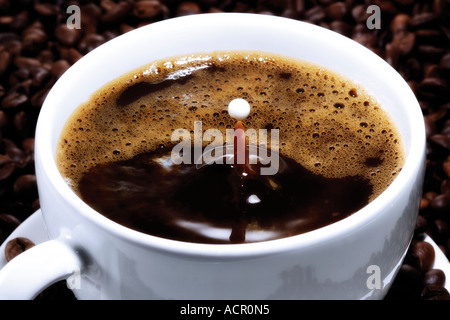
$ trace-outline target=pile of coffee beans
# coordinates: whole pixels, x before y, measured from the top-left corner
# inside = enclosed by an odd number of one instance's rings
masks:
[[[355,40],[381,56],[402,75],[418,98],[424,115],[428,143],[426,177],[414,238],[404,262],[386,299],[450,299],[450,295],[444,287],[445,275],[441,270],[431,268],[436,254],[432,246],[423,240],[425,233],[431,236],[446,256],[450,258],[450,116],[450,0],[398,0],[394,1],[374,0],[285,0],[281,1],[263,0],[201,0],[195,1],[159,0],[0,0],[0,244],[4,241],[19,224],[40,207],[34,170],[34,131],[39,111],[48,92],[57,79],[75,62],[94,48],[121,34],[151,23],[177,16],[213,12],[244,12],[283,16],[315,24],[335,31]],[[45,290],[37,299],[74,299],[73,295],[62,281]],[[10,259],[33,245],[28,239],[18,238],[7,244],[5,254]],[[69,9],[73,5],[80,9],[80,28],[68,28],[67,23],[76,26],[76,11]],[[380,8],[379,25],[375,23],[376,8]]]

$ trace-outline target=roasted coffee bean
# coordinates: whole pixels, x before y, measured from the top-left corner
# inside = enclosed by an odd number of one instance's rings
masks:
[[[8,70],[9,66],[10,66],[12,61],[12,57],[11,53],[7,51],[5,47],[0,47],[0,75],[1,77],[3,73]]]
[[[9,122],[8,116],[6,114],[4,110],[0,110],[0,130],[7,127]],[[2,88],[0,86],[0,99],[2,95],[1,93],[3,91],[1,90]]]
[[[183,16],[187,15],[198,14],[202,12],[201,8],[200,7],[196,2],[186,1],[187,2],[183,2],[177,7],[176,14],[178,16]]]
[[[442,33],[438,30],[432,29],[420,29],[415,31],[416,39],[417,37],[417,42],[421,45],[425,44],[426,45],[438,45],[444,41],[446,41],[445,40]]]
[[[34,52],[39,50],[43,48],[48,38],[44,28],[41,22],[37,21],[25,29],[23,33],[22,43],[24,49],[30,52]]]
[[[10,214],[6,213],[1,213],[0,216],[0,244],[4,242],[8,237],[21,223],[21,221],[16,217]]]
[[[37,195],[37,191],[36,176],[33,174],[26,174],[18,177],[15,181],[13,185],[13,191],[15,195],[21,197],[25,199],[35,199]]]
[[[434,144],[450,150],[450,139],[448,136],[441,134],[435,134],[430,137],[429,140],[433,142]]]
[[[433,231],[433,237],[437,243],[441,244],[439,243],[445,242],[445,240],[449,238],[450,234],[450,231],[448,223],[443,219],[436,219],[435,218],[432,233]]]
[[[93,33],[86,35],[84,38],[83,37],[79,43],[78,48],[81,53],[86,54],[105,42],[107,40],[101,35]]]
[[[426,231],[428,227],[428,223],[426,218],[420,215],[417,216],[414,230],[414,234],[417,238],[420,234],[421,235]],[[422,198],[422,202],[426,202],[429,203],[429,200]],[[425,208],[429,205],[424,205],[424,208],[421,206],[421,210]]]
[[[31,70],[32,76],[32,85],[35,87],[40,87],[48,81],[50,77],[50,73],[49,70],[43,67],[36,67],[38,68],[34,68]]]
[[[330,29],[341,34],[348,37],[349,36],[351,31],[351,27],[346,22],[339,20],[335,20],[330,23]]]
[[[423,241],[417,241],[412,244],[409,258],[407,259],[405,258],[407,264],[409,264],[417,269],[424,274],[426,272],[431,269],[432,265],[434,264],[435,256],[435,252],[433,246],[427,242]]]
[[[70,66],[70,65],[66,60],[60,59],[62,60],[55,61],[52,66],[51,73],[54,78],[57,79],[62,76],[62,75]]]
[[[443,100],[447,97],[448,91],[447,83],[444,79],[440,78],[432,77],[434,78],[426,78],[422,80],[419,84],[417,89],[419,97],[423,99],[430,100]]]
[[[30,101],[32,106],[38,108],[40,108],[42,105],[50,89],[50,87],[44,87],[44,88],[38,91],[32,96]]]
[[[81,35],[81,33],[80,29],[73,28],[73,29],[68,28],[66,24],[59,24],[55,29],[55,36],[58,41],[64,45],[68,46],[72,46],[76,44],[79,39]]]
[[[441,194],[437,196],[431,201],[431,207],[436,210],[443,211],[449,210],[450,208],[450,194]]]
[[[414,28],[419,28],[430,27],[434,25],[437,20],[437,15],[431,12],[425,12],[423,13],[417,14],[412,17],[409,23],[410,26]]]
[[[310,22],[316,23],[325,18],[326,16],[325,10],[322,7],[318,6],[317,7],[313,7],[310,9],[306,11],[304,16],[307,21],[312,21]]]
[[[450,296],[448,291],[442,286],[438,285],[426,285],[423,290],[422,293],[422,298],[425,300],[450,300]]]
[[[367,12],[367,7],[364,5],[360,4],[355,6],[351,9],[351,15],[355,22],[358,23],[365,23],[369,17],[370,16]]]
[[[408,264],[403,264],[400,268],[394,281],[394,285],[399,285],[409,289],[410,298],[415,299],[419,299],[424,286],[424,277],[421,272],[412,266]]]
[[[447,51],[445,49],[440,47],[429,45],[419,45],[418,47],[418,51],[421,56],[426,58],[432,61],[439,61],[440,57]]]
[[[396,36],[394,39],[395,44],[394,45],[398,48],[399,54],[405,56],[409,54],[412,50],[414,48],[415,42],[415,34],[411,32],[406,32]]]
[[[443,194],[450,194],[450,179],[444,179],[446,180],[442,180],[440,187],[440,192]]]
[[[123,1],[116,4],[112,5],[106,9],[108,11],[102,15],[101,19],[103,22],[110,23],[114,23],[118,22],[128,14],[128,13],[132,8],[132,3],[127,1]]]
[[[9,156],[0,154],[0,181],[7,179],[10,175],[11,176],[15,169],[15,164]]]
[[[15,131],[18,137],[22,138],[22,139],[27,137],[32,134],[31,130],[30,121],[29,117],[25,111],[20,111],[14,115],[13,122]]]
[[[439,66],[440,70],[450,73],[450,53],[446,53],[448,54],[443,55],[441,59],[440,58]]]
[[[28,102],[28,98],[27,95],[17,92],[9,92],[3,99],[1,105],[4,109],[8,109],[15,108],[22,106]]]
[[[39,14],[43,16],[51,16],[55,15],[59,12],[59,8],[57,5],[49,3],[36,3],[34,6],[35,11]]]
[[[334,2],[329,5],[325,8],[325,12],[328,18],[335,20],[340,20],[344,18],[347,14],[348,11],[347,6],[344,2],[338,1],[339,2]]]
[[[14,64],[17,68],[22,69],[28,69],[37,68],[41,66],[41,62],[38,59],[34,58],[19,56],[14,59]]]
[[[437,129],[435,121],[434,121],[429,117],[425,116],[424,118],[426,133],[427,138],[428,138],[433,135],[437,134]]]
[[[156,0],[145,0],[143,1],[138,1],[134,3],[133,11],[133,15],[139,18],[144,19],[153,18],[160,14],[162,9],[162,5],[160,1]]]
[[[8,262],[19,255],[20,254],[31,248],[35,246],[34,242],[27,238],[23,237],[17,237],[7,242],[6,246],[5,247],[5,255],[6,259]]]
[[[13,20],[10,24],[10,27],[13,29],[17,30],[21,30],[24,28],[25,28],[29,21],[29,15],[28,11],[24,10],[15,15]]]

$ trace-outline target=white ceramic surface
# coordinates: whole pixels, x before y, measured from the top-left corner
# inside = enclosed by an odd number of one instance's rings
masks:
[[[207,14],[162,21],[130,32],[108,42],[82,58],[64,74],[51,90],[40,113],[36,135],[36,170],[42,214],[50,240],[31,249],[11,261],[0,271],[0,297],[4,299],[30,299],[51,281],[79,275],[79,289],[73,292],[81,299],[380,299],[385,295],[400,265],[410,242],[421,196],[425,156],[425,131],[420,107],[409,87],[395,70],[369,50],[341,35],[307,23],[272,16],[243,14]],[[145,235],[116,224],[94,211],[81,201],[64,182],[57,169],[54,157],[58,137],[64,122],[74,109],[99,87],[120,75],[153,60],[176,55],[227,49],[253,49],[288,55],[320,64],[352,78],[374,94],[397,123],[405,144],[407,159],[403,169],[389,188],[373,202],[350,217],[326,227],[298,236],[261,243],[222,246],[178,242]],[[374,266],[378,269],[379,286],[368,283]]]
[[[7,262],[5,256],[5,247],[8,242],[9,241],[17,237],[24,237],[29,239],[34,242],[35,246],[49,240],[48,234],[46,229],[41,210],[38,210],[26,220],[15,230],[11,234],[3,243],[0,247],[0,269],[4,267]],[[435,251],[435,259],[430,269],[439,269],[444,272],[446,280],[444,286],[450,293],[450,262],[438,246],[430,236],[426,235],[423,241],[430,243],[433,247]],[[77,290],[77,288],[69,283],[68,287],[73,290]]]

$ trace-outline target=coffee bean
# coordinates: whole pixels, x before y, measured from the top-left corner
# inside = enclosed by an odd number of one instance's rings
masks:
[[[433,135],[428,139],[437,145],[450,150],[450,138],[442,134],[436,134],[434,135]]]
[[[32,106],[38,108],[40,108],[42,105],[50,89],[49,87],[44,87],[44,88],[38,91],[32,96],[30,101]]]
[[[29,121],[30,123],[29,115],[24,111],[20,111],[14,115],[13,122],[15,131],[18,137],[23,138],[25,138],[33,133],[31,131],[30,129],[31,127]]]
[[[37,21],[25,29],[22,36],[22,41],[23,47],[26,51],[33,52],[37,51],[41,49],[45,46],[45,42],[47,41],[47,36],[44,28],[41,22]]]
[[[335,20],[330,23],[330,26],[331,30],[332,30],[348,37],[349,36],[351,31],[351,27],[346,22],[339,20]]]
[[[36,67],[38,68],[34,68],[31,70],[32,78],[32,85],[35,87],[40,87],[48,81],[50,77],[50,73],[49,70],[43,67]]]
[[[12,55],[4,47],[0,47],[0,76],[6,71],[7,71],[12,61]]]
[[[8,262],[20,254],[31,248],[35,246],[34,241],[33,243],[30,239],[23,237],[17,237],[7,242],[6,246],[5,247],[5,255],[6,259]]]
[[[434,264],[435,254],[434,248],[428,242],[422,241],[417,241],[412,244],[410,257],[406,263],[410,264],[424,274],[426,272],[432,268],[430,267]]]
[[[417,42],[420,45],[435,45],[439,46],[445,39],[443,35],[439,30],[431,29],[420,29],[415,31]]]
[[[395,68],[398,66],[398,62],[400,54],[400,50],[397,43],[388,43],[385,47],[385,54],[384,58],[388,64]]]
[[[36,176],[33,174],[26,174],[18,177],[15,181],[13,185],[13,190],[16,195],[19,196],[26,198],[30,198],[34,199],[37,195],[37,191]]]
[[[450,235],[450,229],[448,224],[445,220],[441,219],[436,219],[434,220],[433,233],[433,237],[437,243],[441,243],[448,239]]]
[[[326,16],[325,10],[322,7],[318,6],[317,7],[313,7],[305,12],[305,16],[304,14],[305,19],[314,23],[316,23],[325,18]]]
[[[59,11],[59,7],[56,5],[55,5],[48,3],[36,3],[34,7],[35,11],[39,14],[43,16],[51,16],[56,15]]]
[[[327,16],[331,19],[335,20],[339,20],[343,19],[346,15],[348,11],[347,9],[347,5],[343,2],[337,1],[339,2],[334,2],[329,5],[325,8],[325,12]]]
[[[367,7],[364,5],[360,4],[355,6],[351,9],[351,15],[356,23],[365,23],[369,17],[370,16],[367,12]]]
[[[416,237],[422,234],[426,231],[428,227],[428,223],[426,218],[420,215],[417,216],[416,221],[414,229],[414,233]],[[422,201],[429,203],[429,200],[422,198]],[[421,209],[424,209],[429,205],[427,205],[423,208],[421,206]]]
[[[71,29],[68,28],[66,24],[59,24],[55,29],[55,36],[58,41],[64,45],[68,46],[72,46],[76,44],[79,39],[81,35],[81,31],[80,30],[75,28]]]
[[[419,45],[418,47],[418,51],[422,57],[424,57],[433,61],[439,61],[440,57],[446,52],[444,48],[439,47],[431,45]]]
[[[416,28],[421,28],[433,26],[436,21],[437,21],[437,15],[431,12],[425,12],[423,13],[417,14],[412,17],[409,23],[411,27]]]
[[[440,187],[440,192],[443,194],[450,194],[450,179],[445,179],[443,180],[442,181]]]
[[[398,48],[399,54],[404,56],[409,54],[412,50],[414,48],[415,42],[415,34],[411,32],[406,32],[401,34],[399,34],[394,38],[395,46]]]
[[[422,293],[422,298],[425,300],[450,300],[450,296],[448,291],[442,286],[438,285],[426,285]]]
[[[62,76],[62,75],[70,66],[70,65],[66,60],[60,59],[62,60],[55,61],[52,66],[51,73],[54,78],[57,79]]]
[[[202,12],[201,8],[200,7],[196,2],[186,1],[187,2],[183,2],[177,7],[176,14],[178,16],[183,16],[187,15],[198,14]]]
[[[437,210],[444,211],[450,209],[450,195],[444,194],[440,194],[433,199],[430,204],[432,208]]]
[[[152,18],[156,17],[160,13],[162,9],[162,5],[160,1],[154,0],[146,0],[142,1],[138,1],[134,3],[133,11],[133,15],[139,18],[144,19]]]
[[[10,92],[4,97],[2,101],[1,106],[6,109],[16,108],[22,106],[28,102],[28,97],[24,94],[17,92]]]
[[[447,83],[444,79],[440,78],[432,77],[434,78],[426,78],[422,80],[419,84],[417,89],[419,97],[426,100],[442,100],[446,98],[448,93]]]
[[[21,221],[16,217],[10,214],[6,213],[1,213],[0,216],[0,243],[3,243],[6,239],[21,223]]]
[[[103,14],[101,18],[102,21],[108,23],[115,23],[119,21],[126,16],[131,9],[132,9],[132,5],[131,2],[126,1],[122,1],[107,8],[107,12]]]
[[[81,53],[86,54],[105,42],[107,40],[101,35],[93,33],[86,35],[79,43],[78,48]]]
[[[15,165],[14,163],[9,156],[0,154],[0,181],[1,181],[8,178],[13,173],[15,169]]]
[[[429,117],[425,116],[424,118],[426,133],[426,137],[428,138],[432,136],[433,135],[437,134],[437,129],[435,121],[434,121]]]
[[[423,289],[424,283],[424,278],[420,271],[408,264],[403,264],[400,268],[394,281],[394,284],[403,286],[409,289],[412,299],[418,299]]]
[[[8,117],[6,114],[4,110],[0,110],[0,130],[7,127],[9,122]],[[0,87],[0,92],[2,91]],[[0,97],[2,96],[0,93]]]
[[[390,24],[390,29],[392,33],[394,36],[400,33],[407,32],[408,28],[411,18],[408,14],[402,13],[398,13],[392,20]]]
[[[443,170],[447,176],[448,177],[450,177],[450,156],[448,156],[444,161],[442,165]]]
[[[449,72],[450,74],[450,53],[446,53],[448,54],[443,55],[441,59],[440,58],[439,67],[440,69],[445,72]]]

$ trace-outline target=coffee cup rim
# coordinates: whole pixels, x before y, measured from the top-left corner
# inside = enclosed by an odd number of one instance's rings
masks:
[[[111,40],[87,54],[76,63],[57,81],[44,102],[38,120],[36,132],[36,166],[40,168],[39,174],[50,178],[52,190],[62,197],[73,207],[78,209],[78,214],[89,221],[101,227],[117,237],[144,247],[151,247],[161,251],[192,256],[213,256],[217,258],[233,258],[245,256],[257,256],[284,251],[300,247],[310,247],[339,237],[353,230],[374,220],[380,209],[393,201],[412,180],[423,163],[425,144],[425,130],[420,107],[412,91],[402,77],[385,61],[370,50],[352,40],[337,33],[312,24],[287,18],[266,15],[243,13],[207,13],[194,16],[188,16],[173,18],[151,24],[129,32]],[[405,103],[409,103],[411,110],[408,119],[411,123],[411,135],[410,144],[404,167],[390,186],[379,196],[366,206],[345,219],[315,230],[302,234],[280,239],[253,243],[233,244],[205,244],[185,242],[167,239],[145,234],[125,227],[110,220],[91,208],[80,199],[66,183],[57,168],[55,158],[55,151],[50,142],[52,134],[52,125],[47,125],[54,119],[51,114],[55,103],[55,99],[63,84],[70,82],[70,78],[77,72],[80,66],[88,61],[96,59],[107,51],[117,47],[122,42],[144,33],[158,32],[166,27],[173,28],[191,24],[225,23],[239,21],[245,25],[256,23],[276,26],[281,23],[286,27],[298,27],[304,33],[310,32],[318,36],[338,42],[354,55],[358,53],[365,55],[365,59],[375,62],[386,76],[386,81],[395,83],[402,93]]]

